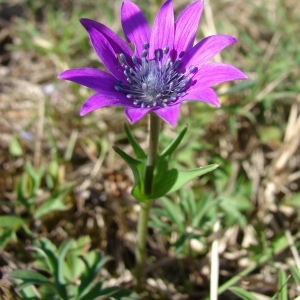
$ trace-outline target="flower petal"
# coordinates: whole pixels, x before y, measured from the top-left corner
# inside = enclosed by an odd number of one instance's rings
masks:
[[[98,92],[111,91],[115,91],[114,87],[116,83],[116,79],[112,75],[101,70],[96,69],[92,68],[80,68],[74,69],[67,70],[59,74],[58,78],[71,81],[82,85],[94,90]]]
[[[89,98],[86,100],[81,109],[80,114],[82,116],[90,112],[102,107],[111,106],[132,106],[132,100],[128,99],[125,95],[119,92],[115,91],[105,91],[103,92],[99,92],[93,95]]]
[[[220,107],[220,103],[217,96],[216,92],[213,89],[209,88],[201,88],[197,87],[199,88],[190,89],[188,90],[186,95],[178,100],[177,102],[181,102],[186,100],[193,101],[198,101],[205,102],[217,107]]]
[[[144,15],[141,11],[137,5],[130,1],[123,1],[121,9],[121,20],[124,33],[128,41],[129,42],[135,45],[135,52],[137,57],[141,57],[141,54],[144,49],[143,45],[145,42],[149,42],[150,38],[151,30],[147,21]]]
[[[198,43],[189,51],[183,56],[182,61],[182,68],[186,67],[193,66],[200,68],[201,66],[212,58],[222,50],[229,45],[236,42],[236,38],[226,35],[214,35],[203,39]]]
[[[156,110],[154,110],[154,114],[155,113],[165,121],[171,125],[171,126],[175,126],[177,122],[179,116],[180,108],[180,103],[177,104],[168,106],[164,108],[160,108]]]
[[[177,52],[177,55],[181,53],[182,51],[186,51],[192,48],[195,38],[198,25],[203,9],[204,4],[203,0],[198,0],[200,1],[196,1],[185,8],[181,13],[176,21],[175,25],[175,29],[174,48]]]
[[[114,50],[118,54],[122,53],[127,57],[125,58],[130,58],[133,54],[133,52],[129,45],[118,36],[110,29],[104,25],[96,21],[89,19],[83,18],[79,20],[84,27],[88,32],[88,28],[93,28],[100,32],[107,40],[110,44]]]
[[[150,59],[155,57],[154,52],[157,49],[163,49],[168,46],[171,51],[173,49],[174,37],[174,13],[173,9],[172,0],[167,0],[162,6],[159,11],[154,21],[150,39],[149,57]]]
[[[148,108],[130,107],[126,107],[125,109],[125,113],[127,117],[131,124],[135,123],[136,122],[142,118],[145,115],[152,110],[154,109],[152,108]]]
[[[191,91],[195,87],[209,87],[213,85],[228,81],[237,80],[243,80],[249,78],[245,74],[238,69],[231,65],[222,63],[209,63],[202,66],[193,77],[191,81],[196,81],[195,85],[190,87]]]
[[[112,74],[114,77],[122,81],[126,81],[126,77],[123,72],[124,71],[113,48],[109,42],[103,34],[93,27],[87,26],[86,31],[87,29],[90,39],[91,43],[95,51],[99,57],[100,59],[106,67]]]

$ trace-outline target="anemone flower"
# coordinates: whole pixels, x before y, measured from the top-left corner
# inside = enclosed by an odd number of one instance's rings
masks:
[[[186,7],[175,21],[172,0],[166,0],[158,12],[151,29],[144,15],[137,5],[130,1],[123,1],[121,9],[121,22],[127,43],[119,37],[106,26],[91,19],[80,19],[81,23],[88,32],[91,44],[108,72],[93,68],[81,68],[66,70],[60,74],[59,78],[75,82],[94,90],[95,94],[86,100],[79,114],[84,115],[99,108],[107,106],[123,106],[129,122],[134,123],[151,111],[173,126],[177,123],[180,110],[181,103],[188,100],[205,102],[219,108],[220,104],[216,93],[210,86],[228,81],[247,79],[246,75],[230,64],[209,62],[213,57],[229,45],[236,42],[236,38],[226,35],[213,35],[205,38],[194,45],[197,28],[203,8],[203,0],[196,1]],[[128,44],[133,44],[134,51]]]

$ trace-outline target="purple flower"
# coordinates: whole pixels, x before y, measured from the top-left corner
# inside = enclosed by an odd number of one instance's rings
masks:
[[[97,92],[85,101],[79,115],[84,115],[96,109],[106,106],[124,106],[126,115],[132,124],[151,111],[173,126],[175,125],[178,119],[181,103],[186,100],[203,101],[217,107],[220,105],[217,95],[211,86],[227,81],[246,79],[246,75],[236,68],[228,64],[209,62],[215,55],[229,45],[236,42],[236,38],[226,35],[217,35],[209,36],[193,46],[199,21],[203,8],[203,0],[198,0],[186,7],[175,21],[172,0],[166,0],[158,12],[151,30],[146,18],[139,8],[132,1],[124,1],[121,8],[121,20],[124,34],[128,42],[134,45],[134,50],[106,26],[93,20],[85,19],[80,20],[89,35],[91,43],[95,51],[110,73],[92,68],[81,68],[68,70],[61,73],[58,78],[72,81],[92,89]]]

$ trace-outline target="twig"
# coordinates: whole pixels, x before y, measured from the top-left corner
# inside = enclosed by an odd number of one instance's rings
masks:
[[[211,257],[211,266],[210,287],[210,299],[213,300],[217,300],[218,298],[219,268],[219,252],[218,254],[219,244],[218,235],[220,228],[220,217],[218,217],[214,225],[213,232],[216,237],[212,244]]]

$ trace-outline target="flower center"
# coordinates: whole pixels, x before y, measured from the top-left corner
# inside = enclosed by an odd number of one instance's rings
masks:
[[[165,47],[162,51],[161,49],[155,50],[155,59],[147,60],[149,43],[145,43],[140,62],[134,55],[131,59],[133,64],[133,68],[127,62],[124,54],[120,54],[120,59],[124,67],[124,73],[127,78],[127,84],[119,81],[115,84],[115,89],[125,93],[127,97],[133,99],[133,104],[142,108],[149,108],[157,106],[161,107],[165,107],[169,104],[175,101],[180,97],[186,95],[185,90],[187,85],[191,79],[189,75],[195,70],[195,66],[190,66],[188,75],[177,71],[181,64],[181,59],[185,52],[179,53],[179,58],[174,63],[169,57],[163,64],[162,61],[163,57],[169,53],[169,47]]]

